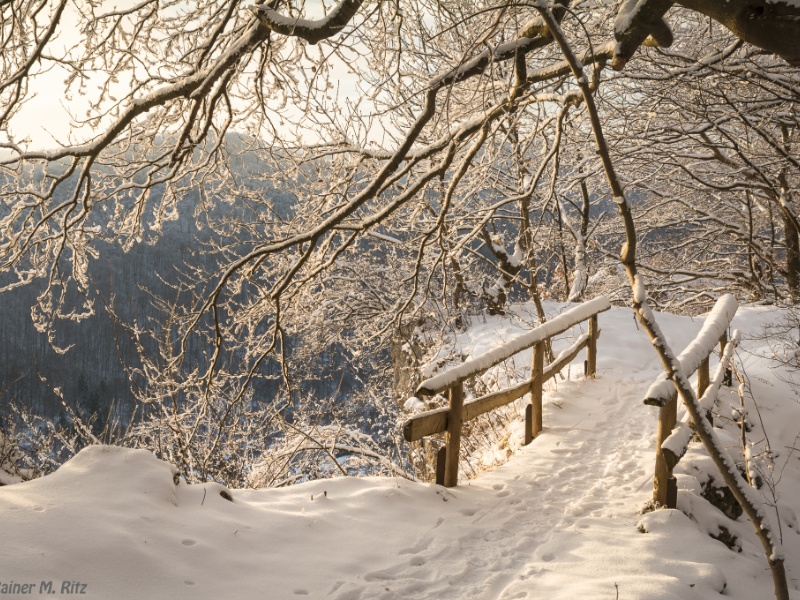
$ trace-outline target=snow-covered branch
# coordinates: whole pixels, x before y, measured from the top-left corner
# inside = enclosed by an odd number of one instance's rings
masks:
[[[341,0],[324,18],[313,20],[287,16],[280,13],[271,7],[272,3],[255,5],[251,8],[263,26],[279,34],[301,38],[311,44],[316,44],[337,34],[348,25],[361,7],[364,0]]]

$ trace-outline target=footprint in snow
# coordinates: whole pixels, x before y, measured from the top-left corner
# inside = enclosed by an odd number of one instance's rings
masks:
[[[398,553],[399,555],[416,554],[420,553],[428,548],[430,544],[430,540],[424,540],[412,546],[402,549]],[[442,523],[437,523],[436,527],[437,527]]]
[[[376,581],[387,581],[394,580],[397,576],[393,569],[385,569],[387,570],[376,571],[368,573],[364,576],[364,579],[369,582]]]
[[[558,455],[569,455],[578,452],[581,448],[562,448],[554,448],[550,449],[550,453]]]

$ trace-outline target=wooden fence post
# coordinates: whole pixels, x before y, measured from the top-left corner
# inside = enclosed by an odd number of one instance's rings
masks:
[[[523,445],[527,445],[531,443],[533,439],[533,421],[532,404],[527,404],[525,412],[525,427],[524,440]]]
[[[596,314],[589,318],[589,329],[588,327],[589,338],[587,348],[587,361],[586,376],[594,379],[596,372],[597,346],[597,341],[599,333],[598,324],[598,318]]]
[[[446,446],[442,446],[437,452],[436,456],[436,460],[435,483],[438,485],[444,485],[444,477],[446,466],[446,462],[447,450]]]
[[[437,408],[409,418],[403,425],[403,436],[409,442],[422,440],[428,436],[445,433],[444,444],[436,454],[436,482],[446,487],[455,487],[458,483],[461,438],[464,423],[500,406],[504,406],[529,394],[531,399],[526,407],[525,444],[529,443],[543,431],[543,383],[557,375],[586,348],[587,352],[585,367],[587,375],[596,377],[597,348],[596,343],[600,333],[597,314],[612,307],[606,297],[601,297],[569,310],[504,347],[501,352],[493,351],[471,359],[444,373],[437,374],[420,383],[415,393],[424,396],[448,393],[450,406]],[[532,348],[531,374],[528,380],[498,391],[491,392],[473,400],[468,404],[464,404],[464,382],[527,348]],[[589,320],[588,332],[583,334],[545,367],[551,338]]]
[[[458,482],[458,474],[461,433],[463,421],[463,403],[464,397],[462,380],[458,382],[449,388],[449,409],[447,422],[446,443],[446,451],[445,470],[443,484],[446,487],[455,487]]]
[[[697,372],[697,396],[699,400],[708,387],[709,385],[709,356],[706,356],[704,360],[701,362]],[[706,417],[713,427],[713,415],[710,407],[706,412]]]
[[[719,341],[719,348],[720,360],[724,352],[724,349],[728,342],[727,332],[722,335]],[[729,367],[726,371],[723,382],[728,387],[732,387],[732,369]]]
[[[708,387],[709,383],[709,358],[707,355],[701,362],[697,372],[697,397],[700,398]]]
[[[670,506],[673,494],[670,494],[670,483],[673,478],[672,472],[667,463],[661,447],[663,443],[672,432],[676,424],[677,410],[677,397],[675,396],[667,402],[667,404],[659,409],[659,417],[657,437],[656,459],[654,481],[654,501],[660,505],[669,508],[676,508],[676,506]]]
[[[539,342],[533,346],[533,351],[531,371],[531,423],[530,435],[531,439],[535,438],[542,430],[542,395],[545,347],[544,342]]]

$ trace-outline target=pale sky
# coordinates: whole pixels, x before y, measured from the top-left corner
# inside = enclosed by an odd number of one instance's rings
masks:
[[[29,97],[20,111],[11,121],[9,129],[16,142],[31,149],[49,149],[63,144],[84,142],[90,137],[92,129],[85,128],[73,130],[73,118],[79,121],[87,117],[87,100],[92,99],[100,78],[96,79],[94,85],[88,83],[86,87],[89,96],[81,97],[75,93],[71,101],[64,96],[66,80],[69,74],[65,68],[48,63],[49,72],[39,74],[30,82]],[[335,58],[330,61],[337,81],[338,95],[334,89],[330,95],[343,105],[347,100],[354,102],[361,97],[355,77],[348,73],[349,69],[341,60]],[[76,8],[71,4],[64,15],[55,40],[48,49],[50,54],[57,54],[59,49],[81,43],[81,38],[78,32]],[[323,15],[321,0],[309,0],[306,4],[306,14],[308,18],[319,18]],[[309,131],[304,141],[313,143],[313,133]],[[104,10],[112,10],[114,5],[110,5]],[[29,143],[22,144],[27,137]],[[71,132],[74,139],[70,139]]]

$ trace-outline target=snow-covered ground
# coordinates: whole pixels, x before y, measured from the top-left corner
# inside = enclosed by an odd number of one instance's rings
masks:
[[[103,447],[88,448],[49,477],[0,488],[0,596],[25,585],[26,597],[67,597],[82,590],[87,598],[288,599],[298,597],[352,599],[390,598],[577,599],[692,599],[724,597],[755,600],[772,598],[772,582],[764,555],[747,521],[730,522],[693,492],[706,475],[703,453],[693,448],[681,464],[679,505],[693,517],[675,509],[639,514],[652,492],[656,409],[641,404],[644,393],[660,369],[646,336],[637,330],[630,310],[617,308],[602,314],[597,381],[584,381],[578,357],[569,380],[555,380],[545,395],[544,431],[531,445],[519,449],[505,464],[451,490],[398,478],[337,478],[277,489],[229,491],[218,485],[175,484],[172,468],[145,451]],[[741,352],[761,414],[752,409],[750,438],[762,448],[761,420],[777,457],[774,472],[781,498],[781,528],[791,589],[800,587],[800,537],[794,513],[800,512],[800,449],[800,402],[783,379],[789,374],[758,354],[758,342],[743,343],[756,354]],[[493,317],[457,341],[467,354],[492,347],[491,335],[511,336],[522,324]],[[700,328],[701,320],[663,314],[660,325],[680,350]],[[742,308],[734,323],[746,335],[777,319],[775,311]],[[740,553],[707,536],[723,522],[739,537]],[[722,402],[739,404],[735,392]]]

